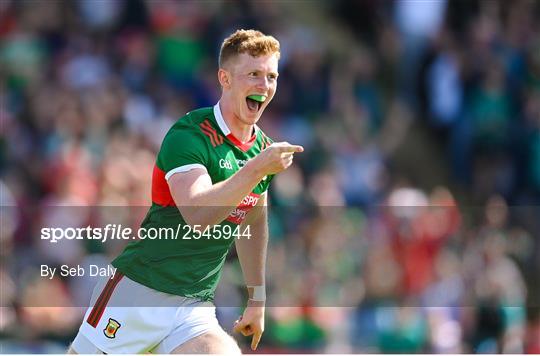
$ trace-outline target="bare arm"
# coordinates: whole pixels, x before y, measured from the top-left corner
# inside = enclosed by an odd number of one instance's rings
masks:
[[[198,168],[182,173],[177,173],[171,176],[168,181],[171,194],[182,215],[189,225],[201,225],[203,229],[207,226],[221,223],[230,213],[253,189],[266,175],[278,173],[289,167],[294,153],[303,151],[303,147],[284,143],[274,143],[256,157],[248,161],[246,165],[227,180],[213,184],[206,170]]]
[[[267,195],[265,192],[261,197],[257,205],[251,210],[243,224],[242,231],[249,226],[251,238],[240,238],[235,241],[235,245],[244,276],[244,280],[247,286],[260,286],[265,285],[265,269],[268,238],[267,203]],[[248,291],[252,298],[252,291]]]
[[[206,170],[199,168],[183,173],[178,173],[172,176],[168,182],[172,196],[186,222],[191,225],[201,225],[203,229],[207,226],[215,225],[223,221],[240,202],[244,197],[248,195],[264,176],[264,175],[252,167],[249,163],[227,180],[213,184]]]
[[[245,282],[248,287],[249,300],[246,308],[242,316],[234,325],[234,330],[243,334],[244,336],[253,335],[251,346],[252,350],[256,349],[264,331],[264,320],[265,302],[261,300],[252,300],[254,291],[250,286],[258,286],[258,288],[264,288],[265,282],[265,271],[268,236],[267,205],[267,195],[265,192],[261,197],[256,207],[249,213],[247,218],[243,225],[243,229],[250,227],[251,239],[243,238],[237,239],[235,243],[238,256],[242,269]]]

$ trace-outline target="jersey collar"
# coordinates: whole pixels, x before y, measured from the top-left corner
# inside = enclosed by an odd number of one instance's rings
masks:
[[[254,132],[252,136],[249,141],[243,143],[237,138],[233,135],[226,123],[222,115],[219,101],[213,108],[214,115],[217,123],[220,129],[230,142],[240,149],[245,152],[249,150],[252,147],[256,140],[258,128],[258,126],[254,124]]]

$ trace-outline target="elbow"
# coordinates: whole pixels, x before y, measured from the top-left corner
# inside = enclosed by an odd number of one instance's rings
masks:
[[[191,199],[185,199],[181,200],[175,198],[174,200],[182,218],[186,224],[192,226],[196,225],[200,225],[203,223],[204,215],[204,209],[199,206]]]
[[[195,229],[199,229],[203,230],[214,223],[211,221],[209,212],[207,212],[205,207],[183,207],[178,207],[181,215],[185,223]]]
[[[180,205],[178,208],[182,217],[182,218],[187,225],[192,225],[190,226],[198,225],[202,225],[204,222],[203,214],[199,214],[198,210],[203,210],[199,207],[188,207],[184,206],[180,207]]]

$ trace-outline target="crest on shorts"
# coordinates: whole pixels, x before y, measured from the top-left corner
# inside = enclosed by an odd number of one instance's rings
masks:
[[[106,337],[109,338],[115,338],[115,336],[118,330],[121,326],[121,324],[117,321],[111,318],[109,318],[108,323],[103,331]]]

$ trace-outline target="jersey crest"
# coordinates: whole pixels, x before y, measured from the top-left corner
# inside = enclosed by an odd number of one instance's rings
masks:
[[[104,330],[103,331],[106,337],[111,339],[115,337],[118,330],[121,326],[121,324],[117,321],[111,318],[109,318],[108,323]]]

